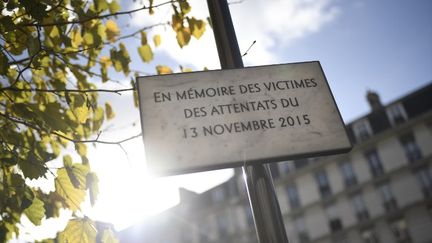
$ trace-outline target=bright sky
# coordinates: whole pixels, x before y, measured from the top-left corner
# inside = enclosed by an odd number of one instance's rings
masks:
[[[350,1],[338,0],[246,0],[230,6],[240,48],[244,52],[255,39],[256,43],[244,58],[244,65],[248,66],[320,60],[343,118],[348,122],[368,112],[369,108],[365,98],[366,91],[370,89],[378,91],[383,102],[387,103],[432,81],[432,1],[428,0],[379,0],[354,0]],[[178,187],[185,187],[200,193],[232,176],[232,170],[226,170],[156,179],[146,173],[143,141],[139,138],[124,144],[124,149],[127,153],[117,146],[100,145],[89,150],[92,167],[98,173],[100,181],[100,193],[97,204],[93,209],[86,207],[85,211],[87,215],[96,219],[113,223],[120,230],[178,203]],[[150,65],[142,64],[137,53],[131,50],[131,58],[139,64],[132,69],[153,73],[157,64],[167,64],[177,70],[178,64],[198,70],[219,68],[217,53],[211,29],[207,27],[207,31],[200,41],[192,40],[190,45],[180,50],[171,31],[162,34],[162,45],[155,49],[155,59]],[[138,109],[134,108],[129,94],[119,95],[104,95],[101,99],[110,101],[113,105],[117,116],[108,126],[109,131],[102,133],[103,140],[114,140],[131,136],[140,133],[139,114]],[[134,14],[129,24],[122,20],[120,24],[124,35],[135,27],[146,26],[170,19],[169,8],[161,8],[150,18],[145,14]],[[200,0],[191,0],[192,15],[205,19],[208,15],[206,1]],[[136,8],[138,3],[128,8]],[[129,87],[129,79],[124,84]],[[148,35],[154,35],[151,30]]]

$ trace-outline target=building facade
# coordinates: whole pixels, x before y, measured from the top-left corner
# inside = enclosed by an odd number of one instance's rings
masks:
[[[347,124],[347,132],[354,146],[351,152],[341,155],[302,159],[271,164],[271,170],[288,237],[291,243],[339,243],[386,243],[390,242],[405,243],[423,243],[432,242],[432,83],[385,106],[381,104],[379,97],[376,93],[368,92],[367,98],[371,106],[370,113]],[[249,243],[258,242],[241,172],[236,169],[234,177],[222,184],[200,195],[181,188],[181,204],[157,216],[158,220],[147,226],[146,233],[136,229],[129,229],[121,233],[121,238],[126,242],[148,242],[209,243],[224,242]]]

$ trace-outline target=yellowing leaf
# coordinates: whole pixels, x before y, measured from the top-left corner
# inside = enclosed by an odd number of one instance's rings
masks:
[[[55,26],[54,25],[51,29],[50,34],[49,32],[49,37],[54,38],[58,38],[59,36],[59,31],[57,27]]]
[[[87,105],[83,105],[83,106],[78,107],[73,110],[73,112],[79,123],[83,124],[84,123],[87,121],[89,113],[89,109],[85,106]]]
[[[153,38],[153,40],[156,48],[157,47],[161,44],[161,39],[160,35],[154,35]]]
[[[157,73],[160,74],[168,74],[172,73],[171,67],[170,69],[168,66],[159,65],[157,66],[156,67]]]
[[[99,131],[100,128],[104,120],[104,111],[102,107],[97,107],[94,111],[93,121],[93,125],[92,129],[94,132]]]
[[[99,180],[96,174],[92,172],[90,173],[88,173],[86,179],[86,185],[88,190],[89,188],[90,201],[92,206],[94,206],[95,203],[98,195],[99,193],[99,189],[98,184]]]
[[[146,45],[140,46],[138,49],[139,54],[141,58],[143,61],[148,63],[149,62],[153,59],[153,53],[151,48],[147,43]]]
[[[83,143],[75,143],[75,148],[79,155],[82,156],[86,156],[87,154],[87,146]]]
[[[183,15],[185,15],[191,11],[191,8],[188,2],[186,1],[181,1],[179,2],[181,11]]]
[[[191,30],[193,36],[197,39],[198,39],[204,34],[205,30],[205,22],[202,20],[198,20],[192,17],[188,19],[189,26]]]
[[[190,68],[182,68],[182,72],[191,72],[194,71]]]
[[[92,33],[86,32],[83,37],[83,38],[85,45],[91,45],[95,42],[94,41]]]
[[[76,48],[80,46],[83,40],[83,39],[80,32],[78,28],[74,28],[71,32],[71,42],[72,46]]]
[[[178,31],[182,28],[183,24],[183,19],[179,16],[175,14],[173,14],[172,17],[172,24],[171,24],[174,31]]]
[[[120,31],[115,21],[111,20],[108,20],[106,23],[106,29],[107,39],[111,42],[115,42],[116,38],[120,33]]]
[[[72,184],[67,172],[66,168],[62,168],[57,171],[57,177],[55,180],[55,188],[58,195],[62,197],[71,210],[75,212],[76,211],[80,208],[80,204],[84,201],[86,193],[86,191],[84,190],[79,189],[75,188],[73,184]],[[75,241],[70,241],[73,242]]]
[[[110,4],[109,2],[109,9],[111,14],[117,13],[120,9],[121,8],[119,4],[116,0],[112,0]]]
[[[85,190],[87,184],[86,179],[87,175],[89,172],[89,167],[86,165],[75,163],[71,166],[65,166],[68,175],[72,184],[75,188]]]
[[[105,103],[105,110],[107,118],[108,119],[113,119],[115,115],[115,114],[110,104],[109,103]]]
[[[106,68],[111,66],[112,64],[112,63],[111,59],[107,56],[104,56],[100,58],[100,64],[106,67]]]
[[[103,232],[101,240],[102,243],[119,243],[119,241],[116,237],[114,233],[113,233],[111,229],[105,229]]]
[[[178,31],[177,32],[177,36],[176,34],[177,41],[179,45],[181,48],[189,43],[191,37],[190,30],[189,28],[184,28]]]
[[[141,45],[145,45],[149,42],[147,42],[147,37],[146,32],[142,31],[141,32]]]
[[[32,204],[27,208],[24,211],[25,214],[32,223],[37,226],[41,224],[41,221],[45,215],[45,210],[43,200],[42,202],[39,198],[35,197],[33,200]]]
[[[73,219],[69,221],[64,231],[60,233],[59,242],[82,243],[92,243],[96,242],[97,230],[95,226],[93,221],[92,221],[86,217],[82,219]]]
[[[70,155],[64,155],[63,158],[63,165],[66,167],[71,167],[73,163],[72,158]]]
[[[108,4],[106,0],[98,0],[94,1],[95,6],[97,11],[100,12],[101,12],[107,9],[108,8]]]

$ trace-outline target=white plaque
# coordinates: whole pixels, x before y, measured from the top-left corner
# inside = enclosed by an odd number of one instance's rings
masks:
[[[245,163],[261,163],[279,161],[295,158],[325,155],[349,151],[352,146],[346,134],[345,128],[319,62],[311,62],[242,68],[244,69],[235,69],[140,77],[137,78],[142,128],[148,167],[152,172],[163,175],[184,173],[239,166]]]

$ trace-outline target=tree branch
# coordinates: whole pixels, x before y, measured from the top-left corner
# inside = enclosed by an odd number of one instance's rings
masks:
[[[139,137],[142,136],[142,133],[117,141],[107,141],[99,140],[99,137],[101,133],[99,133],[95,139],[85,140],[80,140],[74,139],[62,134],[55,131],[48,132],[39,127],[39,126],[20,119],[21,118],[12,117],[6,114],[0,112],[0,116],[4,117],[8,120],[12,122],[20,124],[33,129],[37,131],[42,134],[50,135],[54,135],[74,143],[98,143],[103,144],[118,145],[128,141]]]
[[[19,88],[8,86],[10,87],[0,88],[0,91],[4,91],[25,92],[36,92],[57,93],[63,92],[80,93],[94,93],[98,92],[115,93],[119,95],[123,92],[133,91],[136,89],[134,88],[129,88],[112,90],[108,89],[87,89],[83,90],[79,89],[49,89],[29,88]]]
[[[80,20],[67,21],[61,22],[39,23],[34,23],[22,24],[19,26],[37,26],[42,27],[55,26],[59,26],[73,24],[82,24],[95,19],[102,19],[124,15],[129,15],[136,12],[152,8],[156,8],[164,5],[171,4],[176,2],[180,2],[183,0],[173,0],[165,2],[152,6],[148,6],[148,7],[144,5],[140,8],[135,9],[127,11],[123,11],[115,13],[109,14],[91,16]]]

